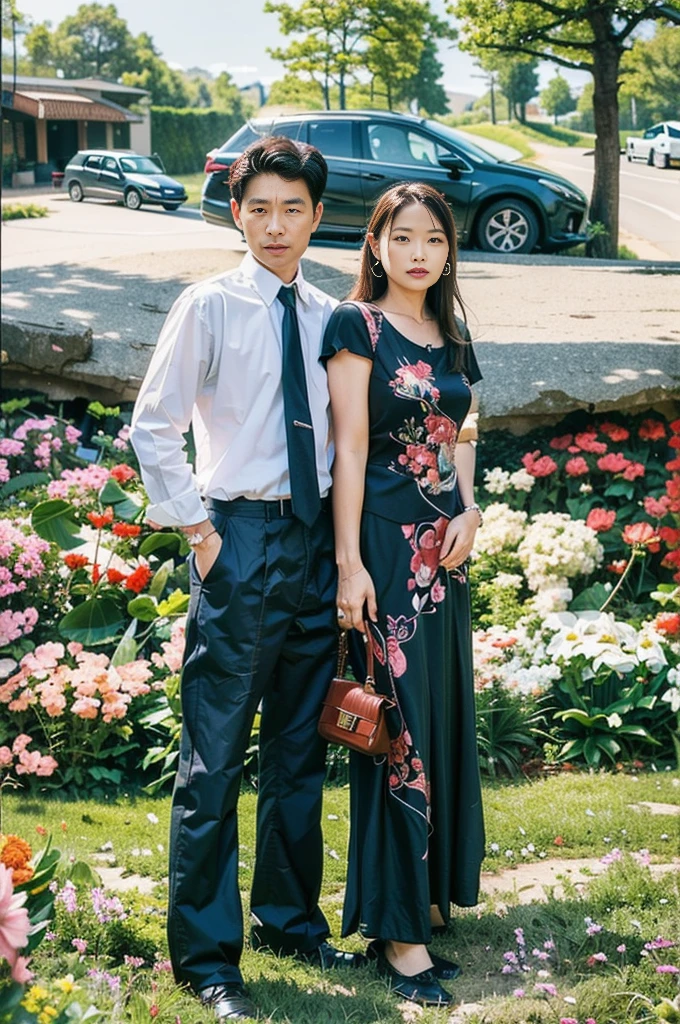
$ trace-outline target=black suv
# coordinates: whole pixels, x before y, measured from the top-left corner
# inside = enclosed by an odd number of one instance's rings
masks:
[[[587,198],[580,189],[567,180],[542,169],[501,161],[470,140],[469,136],[429,119],[386,112],[362,111],[336,111],[299,114],[273,119],[254,119],[242,127],[220,148],[208,154],[201,206],[202,216],[211,223],[233,227],[229,204],[228,167],[248,145],[263,135],[284,135],[316,146],[325,156],[330,171],[323,199],[324,213],[317,237],[361,237],[376,199],[387,188],[401,181],[417,180],[431,185],[446,195],[454,214],[460,242],[495,253],[549,252],[586,241]]]

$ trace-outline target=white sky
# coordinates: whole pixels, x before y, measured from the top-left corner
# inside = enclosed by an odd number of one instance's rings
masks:
[[[172,64],[186,68],[197,66],[218,72],[226,67],[241,86],[260,78],[265,84],[283,75],[284,67],[267,56],[266,47],[274,47],[286,42],[278,30],[278,16],[263,12],[263,0],[225,0],[219,5],[213,0],[193,0],[189,6],[185,0],[146,0],[142,5],[136,0],[114,0],[119,13],[127,22],[132,33],[149,32],[164,58]],[[455,48],[447,41],[440,49],[439,59],[444,64],[444,85],[451,90],[480,95],[487,91],[483,79],[470,77],[480,72],[469,55]],[[19,9],[35,21],[50,20],[54,26],[77,9],[80,0],[19,0]],[[573,87],[580,89],[591,76],[581,72],[561,69]],[[540,67],[540,88],[544,87],[556,71],[556,66],[546,63]],[[440,16],[445,17],[444,0],[432,0],[432,6]]]

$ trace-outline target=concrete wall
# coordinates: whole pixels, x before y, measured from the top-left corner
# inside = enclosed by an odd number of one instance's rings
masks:
[[[145,114],[143,123],[130,123],[130,148],[134,151],[142,155],[151,155],[151,120],[149,114]]]

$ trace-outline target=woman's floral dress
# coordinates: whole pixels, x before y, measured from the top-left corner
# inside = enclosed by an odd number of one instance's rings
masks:
[[[451,904],[476,905],[484,834],[475,728],[469,588],[466,565],[450,573],[439,566],[440,549],[449,520],[461,510],[454,459],[456,438],[471,404],[470,384],[482,379],[471,345],[465,348],[464,372],[450,371],[448,349],[427,349],[405,338],[372,304],[345,302],[334,311],[325,334],[321,358],[327,360],[344,349],[373,361],[369,390],[370,439],[361,530],[362,557],[376,587],[379,620],[371,630],[376,658],[376,688],[396,700],[397,707],[389,713],[392,748],[386,759],[351,754],[351,830],[343,936],[358,930],[368,936],[422,944],[431,941],[430,904],[436,904],[447,922]],[[364,657],[358,632],[353,634],[356,658]]]

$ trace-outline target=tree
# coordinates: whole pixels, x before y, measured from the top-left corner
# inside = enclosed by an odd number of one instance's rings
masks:
[[[448,10],[462,21],[463,47],[476,52],[496,51],[515,54],[520,53],[541,60],[549,60],[561,66],[588,71],[592,74],[594,83],[593,101],[596,136],[594,181],[591,203],[591,219],[604,225],[606,231],[596,236],[589,250],[603,256],[616,257],[618,249],[619,165],[618,92],[622,56],[632,46],[635,30],[645,21],[656,20],[680,22],[680,0],[502,0],[453,0]]]
[[[26,36],[24,46],[28,56],[32,75],[42,75],[52,67],[54,54],[51,28],[49,22],[42,22],[33,26]]]
[[[66,77],[104,77],[115,81],[130,68],[133,51],[133,38],[124,19],[119,17],[116,7],[112,4],[105,6],[96,3],[80,4],[75,15],[65,18],[56,29],[53,40],[61,69]]]
[[[658,25],[655,36],[649,40],[637,40],[630,51],[623,57],[622,66],[625,72],[623,87],[628,95],[644,105],[652,121],[668,120],[677,117],[680,110],[680,28]]]
[[[293,106],[308,110],[319,110],[324,109],[324,94],[322,86],[318,81],[311,79],[303,79],[292,73],[287,73],[284,77],[272,83],[267,100],[268,105]]]
[[[526,123],[526,106],[537,93],[538,85],[537,60],[533,59],[509,58],[504,55],[499,55],[498,76],[499,85],[508,102],[509,119],[511,120],[513,116],[522,123]]]
[[[122,84],[132,87],[145,89],[149,91],[153,105],[181,108],[189,105],[189,95],[184,78],[180,73],[170,68],[162,58],[149,33],[142,32],[129,43],[130,56],[127,69],[121,76]]]
[[[448,113],[448,97],[441,81],[443,70],[443,66],[437,57],[437,45],[434,38],[428,38],[424,42],[416,75],[403,81],[397,90],[397,100],[409,105],[413,100],[417,105],[418,110],[429,116],[442,115]]]
[[[575,103],[568,83],[563,76],[557,73],[540,95],[541,103],[547,113],[554,117],[554,123],[557,124],[558,117],[574,109]]]

